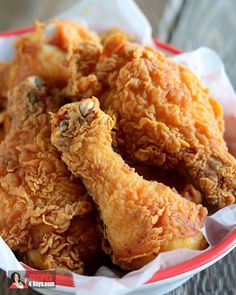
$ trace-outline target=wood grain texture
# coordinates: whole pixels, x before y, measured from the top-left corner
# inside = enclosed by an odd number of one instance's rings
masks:
[[[195,276],[180,287],[173,291],[168,293],[168,295],[229,295],[236,295],[236,283],[235,279],[236,273],[235,265],[236,259],[236,250],[234,250],[218,262],[212,266],[195,275]]]
[[[153,36],[163,41],[167,40],[174,26],[179,13],[183,3],[183,0],[136,0],[136,2],[141,9],[149,20],[151,24],[153,32]]]
[[[0,32],[14,28],[26,26],[30,26],[35,20],[39,20],[44,21],[50,18],[56,14],[70,7],[74,4],[78,2],[78,0],[42,0],[44,1],[38,0],[0,0]]]
[[[224,1],[220,0],[206,0],[200,2],[196,0],[187,0],[176,25],[172,33],[171,43],[184,50],[187,51],[195,49],[201,46],[206,46],[215,50],[224,62],[226,70],[235,89],[236,87],[236,31],[236,17],[235,19],[236,4],[236,0],[228,0]]]

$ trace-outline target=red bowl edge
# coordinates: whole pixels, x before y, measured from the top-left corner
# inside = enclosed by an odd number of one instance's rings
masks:
[[[28,33],[34,30],[34,27],[21,27],[23,28],[9,30],[5,32],[0,33],[0,37],[7,37],[16,36],[26,33]]]
[[[181,263],[156,272],[145,284],[151,283],[174,277],[194,270],[212,261],[218,257],[222,255],[229,250],[234,248],[236,245],[236,228],[234,228],[225,238],[216,245],[207,251],[193,258]]]
[[[228,234],[226,238],[225,238],[215,246],[208,251],[201,254],[191,259],[179,264],[167,268],[162,270],[157,271],[145,284],[147,284],[159,281],[177,276],[193,270],[202,266],[210,262],[223,254],[235,246],[236,246],[236,228],[230,233]],[[165,42],[160,41],[153,37],[154,44],[168,52],[174,54],[180,54],[184,52],[177,48],[172,45]],[[7,31],[3,33],[0,33],[0,37],[8,37],[15,36],[30,32],[35,29],[32,27],[22,27],[24,28],[15,29]],[[72,286],[71,281],[70,283],[66,282],[65,278],[69,279],[67,275],[63,280],[63,275],[58,276],[58,283],[61,285]]]

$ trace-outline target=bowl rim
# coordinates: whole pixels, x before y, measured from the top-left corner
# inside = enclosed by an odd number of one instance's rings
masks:
[[[148,284],[172,278],[192,271],[199,268],[204,265],[207,264],[221,256],[226,252],[236,247],[236,227],[231,230],[231,231],[227,236],[212,248],[197,256],[193,258],[173,266],[171,266],[161,270],[159,270],[144,284]],[[165,51],[174,55],[183,53],[185,52],[168,43],[159,40],[155,38],[152,38],[153,43],[159,48]],[[34,26],[32,26],[15,29],[12,29],[2,33],[0,33],[0,37],[11,37],[21,35],[30,32],[34,30]],[[63,275],[58,278],[57,282],[59,285],[72,286],[71,281],[68,285]],[[68,279],[68,276],[65,277]]]
[[[226,252],[233,249],[236,245],[236,227],[228,233],[226,237],[214,246],[208,250],[203,253],[196,256],[190,259],[176,265],[168,267],[162,270],[157,271],[145,284],[157,282],[163,280],[172,278],[192,271],[197,269],[204,265],[209,263],[215,260]]]

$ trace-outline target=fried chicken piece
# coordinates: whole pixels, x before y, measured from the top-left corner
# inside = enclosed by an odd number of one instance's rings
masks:
[[[136,39],[135,41],[135,36],[131,34],[126,32],[121,28],[117,27],[112,27],[114,28],[111,28],[105,31],[100,34],[101,43],[104,44],[109,37],[115,34],[121,34],[125,35],[127,40],[133,42],[137,41]]]
[[[51,232],[47,233],[47,228],[43,226],[32,226],[30,231],[35,245],[40,244],[40,249],[32,249],[23,254],[22,258],[24,262],[37,268],[44,269],[54,269],[58,267],[65,267],[78,273],[93,274],[95,273],[101,261],[101,255],[100,250],[101,246],[101,242],[95,229],[95,219],[89,215],[81,217],[76,216],[71,219],[70,224],[67,230],[61,233]]]
[[[101,52],[101,46],[99,37],[94,32],[88,31],[86,27],[67,20],[53,20],[46,24],[36,22],[34,31],[18,39],[15,45],[16,49],[16,55],[10,65],[6,88],[10,89],[25,78],[31,75],[38,75],[44,79],[48,84],[64,87],[67,83],[67,81],[71,75],[70,63],[70,59],[76,51],[79,66],[82,66],[82,72],[87,65],[92,63],[91,58],[95,58],[94,63],[97,61],[97,57],[93,55],[93,48],[96,47],[97,51]]]
[[[113,35],[106,40],[101,58],[96,69],[96,76],[103,86],[104,91],[99,97],[102,109],[110,114],[115,120],[116,124],[115,128],[116,140],[120,153],[139,162],[156,165],[166,169],[173,169],[179,165],[183,165],[195,187],[200,190],[208,204],[221,207],[234,203],[236,192],[236,160],[229,153],[223,137],[224,126],[222,109],[218,102],[209,96],[209,90],[202,86],[199,80],[190,70],[168,58],[156,50],[126,41],[125,37],[121,35]]]
[[[156,257],[160,252],[183,247],[195,249],[202,249],[207,245],[201,231],[207,211],[202,205],[197,205],[183,198],[168,187],[158,182],[145,180],[126,164],[119,154],[115,153],[112,149],[111,130],[113,126],[113,120],[100,109],[96,97],[65,105],[57,113],[52,115],[52,130],[51,141],[62,154],[62,158],[74,175],[81,178],[88,191],[98,206],[104,225],[103,235],[111,246],[107,248],[103,243],[104,250],[112,256],[112,262],[124,269],[132,270],[141,267]]]
[[[177,191],[181,196],[197,204],[203,203],[202,202],[202,198],[201,194],[189,181],[185,176],[178,171],[176,170],[170,170],[172,171],[162,169],[154,166],[141,164],[132,164],[132,166],[139,175],[143,176],[144,179],[149,180],[154,180],[162,183]]]
[[[101,84],[98,80],[94,73],[96,65],[101,55],[102,47],[97,44],[90,42],[85,42],[78,45],[74,51],[69,61],[69,76],[68,81],[66,86],[63,90],[63,94],[67,97],[72,98],[76,95],[76,99],[91,96],[97,94],[99,94],[102,90]]]
[[[18,39],[15,44],[16,50],[16,55],[10,63],[0,63],[0,110],[5,108],[1,107],[6,101],[7,91],[12,89],[16,85],[30,75],[39,75],[44,79],[52,86],[63,88],[65,87],[63,95],[71,97],[76,90],[83,95],[90,95],[98,93],[101,89],[100,84],[92,73],[100,56],[102,49],[98,35],[92,31],[88,31],[86,27],[67,20],[53,20],[45,24],[36,22],[34,31]],[[2,140],[5,135],[3,126],[0,130]],[[10,123],[9,117],[6,122]]]
[[[9,247],[33,267],[41,269],[50,269],[60,267],[68,268],[81,274],[91,268],[91,263],[96,266],[100,256],[100,240],[95,228],[94,206],[91,199],[88,195],[80,180],[73,177],[61,159],[57,149],[50,143],[50,120],[47,111],[57,111],[60,105],[58,99],[53,99],[40,78],[36,77],[29,77],[26,81],[22,82],[9,93],[8,111],[12,119],[11,129],[0,146],[0,234]]]
[[[192,184],[187,184],[184,188],[182,192],[181,191],[181,196],[187,199],[196,204],[201,204],[202,202],[202,198],[201,193],[197,190],[195,188]]]

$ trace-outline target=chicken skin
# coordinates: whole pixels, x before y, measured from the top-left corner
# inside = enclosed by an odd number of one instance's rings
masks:
[[[186,171],[191,182],[203,195],[205,201],[212,206],[222,207],[234,203],[236,194],[236,159],[230,155],[223,137],[224,127],[222,109],[218,102],[209,96],[209,90],[203,87],[198,79],[190,70],[168,58],[156,50],[133,43],[127,41],[124,36],[118,34],[109,37],[105,42],[104,49],[96,69],[96,77],[102,85],[103,91],[99,97],[101,108],[115,119],[116,124],[114,130],[116,136],[114,141],[122,155],[133,159],[138,162],[159,166],[165,169],[177,169],[180,165]]]
[[[50,120],[47,111],[57,111],[60,105],[57,98],[53,99],[40,78],[31,76],[26,81],[22,82],[11,91],[8,96],[8,112],[12,119],[11,129],[0,146],[0,235],[12,250],[16,252],[30,266],[41,269],[53,269],[59,267],[64,267],[79,273],[87,272],[91,268],[90,264],[97,265],[100,255],[100,239],[95,227],[95,219],[93,215],[94,210],[92,202],[80,180],[73,177],[61,159],[57,149],[50,143]]]
[[[201,205],[197,205],[183,198],[168,187],[158,182],[145,180],[126,164],[119,154],[113,152],[111,133],[114,123],[111,118],[99,108],[99,103],[96,97],[65,105],[56,113],[52,115],[52,130],[51,141],[62,154],[63,161],[67,164],[69,169],[76,177],[80,177],[89,193],[93,198],[99,209],[101,218],[104,224],[103,233],[104,241],[103,245],[104,249],[112,258],[112,262],[124,269],[132,270],[141,267],[156,257],[161,252],[183,247],[195,249],[203,249],[206,245],[205,239],[200,231],[208,211]]]

